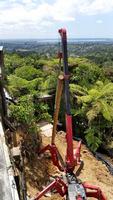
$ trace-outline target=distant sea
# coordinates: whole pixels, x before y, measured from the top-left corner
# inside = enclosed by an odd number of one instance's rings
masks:
[[[60,41],[57,39],[0,39],[0,43],[14,43],[14,42],[18,43],[29,42],[44,43],[57,43]],[[69,41],[67,42],[71,42],[72,44],[72,42],[76,43],[87,42],[108,42],[113,43],[113,38],[71,38],[67,40]]]
[[[60,38],[58,39],[8,39],[0,40],[0,46],[3,46],[5,50],[10,52],[19,51],[27,51],[27,52],[35,51],[38,52],[40,47],[44,53],[44,49],[42,49],[46,47],[49,48],[49,47],[53,48],[60,43]],[[89,45],[107,45],[113,45],[113,38],[71,38],[69,39],[68,40],[68,44],[72,45],[75,44],[81,45],[83,44],[85,46],[84,44]]]

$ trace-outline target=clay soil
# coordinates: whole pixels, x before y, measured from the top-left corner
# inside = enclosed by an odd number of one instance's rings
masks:
[[[83,182],[87,182],[91,184],[99,186],[105,194],[107,198],[107,200],[113,200],[113,177],[109,172],[106,166],[100,161],[98,161],[86,147],[85,145],[82,145],[81,153],[81,157],[84,162],[84,166],[81,172],[79,177]],[[50,155],[49,154],[45,154],[45,155],[41,157],[37,157],[32,163],[32,165],[27,162],[26,165],[26,173],[27,187],[28,193],[30,197],[33,197],[40,191],[49,183],[51,177],[55,178],[53,177],[60,176],[60,174],[61,174],[57,168],[52,164]],[[65,156],[66,148],[65,133],[62,132],[61,134],[59,133],[56,138],[56,145],[58,148],[64,159]],[[51,197],[43,197],[40,199],[45,200],[61,200],[65,199],[57,194],[55,194],[51,193]],[[48,145],[46,144],[50,143],[50,138],[46,137],[47,136],[42,136],[43,144],[43,146]],[[78,142],[74,141],[73,140],[74,146],[76,149],[77,143]],[[92,200],[94,199],[92,198],[88,198]]]

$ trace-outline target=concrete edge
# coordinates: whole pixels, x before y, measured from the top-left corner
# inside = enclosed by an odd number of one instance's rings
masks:
[[[4,132],[1,121],[0,123],[0,133],[3,146],[4,153],[6,164],[7,171],[9,180],[10,187],[12,196],[12,200],[19,200],[19,198],[16,185],[14,178],[14,173],[11,163],[9,156],[9,153],[8,148],[5,142],[5,137]]]

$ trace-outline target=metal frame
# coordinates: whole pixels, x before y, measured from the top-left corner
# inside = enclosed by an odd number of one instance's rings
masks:
[[[59,170],[65,172],[65,174],[64,178],[60,177],[57,178],[43,190],[38,194],[36,196],[33,200],[37,200],[39,199],[46,194],[49,190],[54,189],[62,196],[66,195],[66,199],[69,200],[86,200],[88,196],[89,197],[93,197],[99,200],[107,200],[105,196],[102,192],[100,188],[96,186],[90,185],[86,183],[82,183],[81,181],[77,179],[76,175],[73,173],[75,166],[82,164],[80,160],[81,141],[79,142],[76,150],[73,150],[73,144],[72,123],[72,118],[70,110],[70,104],[69,83],[69,78],[68,65],[67,44],[67,39],[66,30],[64,29],[60,29],[59,32],[61,37],[62,43],[62,56],[63,60],[64,76],[64,86],[65,98],[66,118],[66,132],[67,150],[66,154],[65,163],[63,160],[55,144],[55,133],[54,131],[54,136],[52,140],[51,144],[49,144],[38,152],[39,154],[43,153],[48,150],[50,151],[52,158],[53,164],[58,167]],[[58,116],[59,106],[57,112],[57,118]],[[61,52],[60,54],[60,60],[61,58]],[[59,101],[58,105],[60,103],[60,99]],[[57,120],[58,119],[54,120],[57,121]]]

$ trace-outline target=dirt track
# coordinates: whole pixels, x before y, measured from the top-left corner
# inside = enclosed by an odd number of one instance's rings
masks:
[[[91,184],[99,186],[105,194],[107,198],[107,200],[113,200],[113,177],[109,172],[105,165],[100,161],[96,160],[96,159],[88,150],[84,145],[82,145],[81,156],[84,162],[84,166],[79,177],[83,182],[87,182]],[[40,159],[37,159],[34,164],[33,162],[33,166],[32,171],[30,166],[28,164],[26,168],[27,181],[28,189],[28,193],[33,197],[38,191],[42,189],[42,185],[44,186],[46,185],[48,181],[50,176],[58,175],[61,173],[53,165],[50,158],[45,157],[44,159],[44,157]],[[56,144],[59,150],[63,157],[65,157],[66,145],[64,132],[62,134],[57,136],[56,140]],[[61,197],[57,194],[55,194],[50,197],[46,197],[40,198],[43,200],[61,200],[65,199]],[[43,136],[43,144],[44,146],[50,142],[50,138]],[[74,141],[74,148],[77,144],[78,143]],[[94,199],[92,198],[88,198],[92,200]]]

